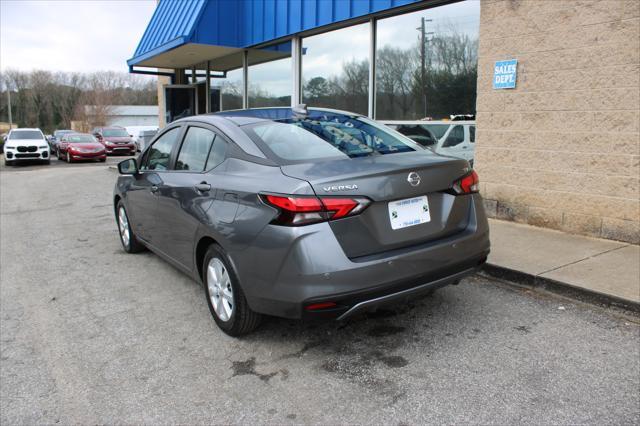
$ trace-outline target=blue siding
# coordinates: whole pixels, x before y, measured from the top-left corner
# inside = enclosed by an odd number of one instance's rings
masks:
[[[427,0],[160,0],[158,5],[129,64],[133,65],[179,45],[189,43],[198,43],[232,47],[248,47],[275,39],[322,26],[387,10],[396,7]]]

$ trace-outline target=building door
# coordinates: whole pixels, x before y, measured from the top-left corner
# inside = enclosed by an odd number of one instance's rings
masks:
[[[178,119],[194,115],[196,114],[196,88],[191,85],[168,85],[164,87],[165,93],[165,113],[166,123],[168,124]]]

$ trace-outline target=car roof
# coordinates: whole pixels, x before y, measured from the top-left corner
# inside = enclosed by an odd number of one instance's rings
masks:
[[[41,133],[41,129],[37,128],[16,128],[14,129],[10,129],[10,132],[17,131],[40,131]]]
[[[470,120],[461,120],[457,121],[451,120],[415,120],[377,120],[384,124],[394,124],[417,125],[451,125],[460,124],[475,125],[477,122]]]
[[[239,126],[261,122],[283,120],[289,119],[295,116],[293,108],[289,107],[267,107],[263,108],[257,108],[233,110],[218,112],[205,115],[223,117],[233,122]],[[324,112],[352,116],[362,116],[359,114],[335,109],[321,108],[315,108],[311,107],[306,109],[309,113],[318,112]]]

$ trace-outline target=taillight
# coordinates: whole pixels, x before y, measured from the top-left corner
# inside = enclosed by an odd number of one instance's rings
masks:
[[[271,223],[288,226],[297,226],[337,219],[357,215],[366,209],[370,203],[369,199],[360,197],[350,198],[275,195],[261,195],[261,197],[267,204],[277,208],[280,213]]]
[[[466,194],[470,194],[479,192],[479,179],[478,175],[474,169],[472,171],[458,180],[453,183],[452,188],[455,194],[459,195]]]

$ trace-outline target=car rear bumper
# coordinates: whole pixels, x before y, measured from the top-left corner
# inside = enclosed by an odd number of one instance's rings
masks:
[[[289,318],[330,317],[343,319],[363,310],[374,308],[379,305],[413,297],[423,292],[450,284],[475,271],[486,259],[490,248],[489,231],[480,196],[473,196],[475,202],[471,204],[470,218],[467,228],[451,236],[378,255],[355,259],[348,259],[327,223],[295,228],[267,226],[256,240],[245,250],[233,256],[249,305],[257,312]],[[309,311],[308,306],[328,302],[335,303],[331,308]],[[282,241],[282,248],[274,248],[273,241]]]

